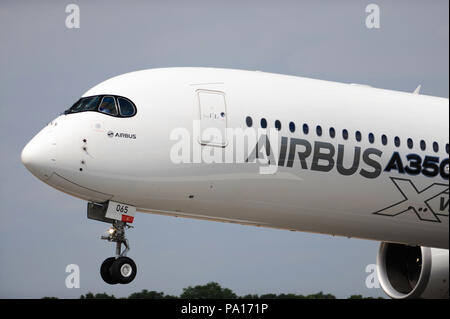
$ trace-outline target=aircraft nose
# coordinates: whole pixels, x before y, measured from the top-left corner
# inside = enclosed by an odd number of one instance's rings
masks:
[[[40,132],[26,145],[22,151],[21,156],[21,160],[24,165],[32,174],[41,179],[45,180],[49,179],[54,171],[55,164],[56,160],[55,155],[55,151],[56,143],[53,142],[50,133]]]

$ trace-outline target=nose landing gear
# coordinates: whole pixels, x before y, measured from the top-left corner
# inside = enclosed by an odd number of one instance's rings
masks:
[[[127,284],[133,281],[137,272],[137,267],[134,261],[126,255],[130,248],[129,243],[125,236],[125,228],[133,228],[122,221],[114,221],[111,228],[109,230],[109,236],[102,236],[101,239],[116,243],[116,256],[108,258],[101,264],[100,272],[102,279],[109,284]],[[125,247],[124,251],[121,250],[122,243]]]
[[[130,248],[129,243],[125,235],[126,228],[134,228],[126,223],[133,222],[134,218],[135,207],[110,201],[103,203],[97,203],[89,202],[87,208],[87,215],[88,219],[95,220],[112,224],[107,236],[101,236],[101,239],[116,243],[116,250],[115,257],[106,258],[100,268],[100,273],[103,280],[109,284],[127,284],[133,281],[137,272],[137,268],[135,262],[130,258],[126,256]],[[124,248],[122,251],[122,244]]]

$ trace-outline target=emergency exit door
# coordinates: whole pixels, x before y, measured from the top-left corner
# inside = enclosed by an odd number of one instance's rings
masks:
[[[197,94],[198,98],[200,115],[200,130],[199,143],[206,145],[219,146],[223,147],[227,145],[226,129],[227,125],[227,115],[225,94],[219,91],[205,90],[197,90]]]

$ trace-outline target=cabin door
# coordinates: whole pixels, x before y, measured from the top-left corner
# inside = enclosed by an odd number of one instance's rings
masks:
[[[227,144],[227,138],[226,134],[227,120],[226,99],[224,93],[220,91],[206,90],[196,90],[197,94],[199,107],[200,123],[200,131],[199,142],[204,145],[219,146],[224,148]]]

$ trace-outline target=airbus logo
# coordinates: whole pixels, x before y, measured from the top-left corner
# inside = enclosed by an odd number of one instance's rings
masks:
[[[373,214],[393,217],[410,212],[414,213],[421,221],[436,222],[441,222],[441,217],[449,217],[449,185],[447,184],[434,183],[420,191],[416,187],[411,180],[407,179],[396,178],[390,177],[395,186],[404,198],[400,201],[388,207],[373,213]]]
[[[108,131],[107,136],[111,138],[113,137],[124,138],[132,139],[136,139],[136,134],[124,133],[115,133],[112,131]]]

